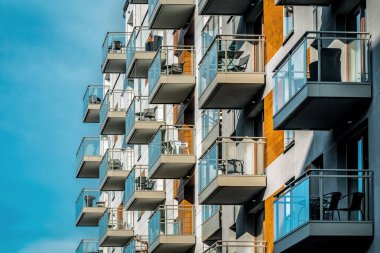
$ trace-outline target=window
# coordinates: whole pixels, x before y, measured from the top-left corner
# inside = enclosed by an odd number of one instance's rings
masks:
[[[293,32],[294,26],[294,11],[292,6],[285,6],[283,10],[283,35],[285,41]]]
[[[285,130],[284,133],[284,147],[286,152],[290,147],[292,147],[294,145],[295,139],[295,131],[293,130]]]

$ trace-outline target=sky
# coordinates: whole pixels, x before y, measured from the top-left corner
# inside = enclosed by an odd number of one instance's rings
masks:
[[[0,0],[0,195],[0,252],[17,253],[62,253],[74,252],[81,239],[90,238],[97,238],[97,228],[75,228],[75,201],[83,187],[97,187],[98,181],[75,179],[75,155],[82,137],[98,135],[98,124],[89,125],[82,123],[82,100],[87,84],[102,84],[101,67],[101,46],[107,31],[124,31],[122,11],[125,0]]]

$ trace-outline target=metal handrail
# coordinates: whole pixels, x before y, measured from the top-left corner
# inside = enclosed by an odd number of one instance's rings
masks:
[[[367,170],[347,169],[309,169],[303,173],[296,179],[295,179],[291,182],[279,192],[274,195],[275,198],[278,198],[285,194],[290,190],[298,183],[298,184],[311,177],[319,177],[329,178],[327,177],[335,178],[339,177],[344,178],[351,178],[355,177],[362,178],[372,178],[373,176],[373,171],[371,170]],[[313,172],[356,172],[363,173],[363,175],[330,175],[320,175],[322,174],[316,175],[312,175],[311,173]]]
[[[107,41],[108,36],[111,35],[115,34],[116,35],[120,34],[121,35],[130,35],[133,33],[129,32],[107,32],[104,40],[102,44],[102,49]]]
[[[371,33],[365,32],[358,32],[332,31],[306,31],[295,44],[292,48],[283,58],[276,66],[273,71],[273,73],[277,73],[279,69],[284,66],[287,61],[298,49],[305,40],[310,39],[350,39],[354,40],[355,38],[351,37],[340,37],[336,36],[328,37],[308,37],[309,34],[314,34],[321,35],[326,34],[330,35],[334,34],[345,35],[343,34],[350,35],[362,35],[369,36],[369,38],[356,38],[358,40],[368,40],[369,43],[372,37]]]
[[[100,140],[98,141],[105,140],[109,140],[109,138],[107,137],[83,137],[77,150],[76,155],[77,156],[81,148],[83,143],[85,142],[83,141],[90,140]]]
[[[224,34],[222,35],[216,35],[209,47],[204,54],[198,65],[201,65],[206,58],[213,47],[216,42],[217,44],[217,41],[264,41],[265,43],[265,35],[244,34]],[[221,39],[224,37],[241,37],[252,38],[250,39],[231,39],[229,40],[225,39]],[[258,39],[252,39],[254,38],[260,38]]]
[[[79,200],[82,194],[82,193],[87,192],[99,192],[99,193],[101,192],[97,189],[85,188],[84,190],[83,188],[77,198],[76,202],[77,204]]]
[[[265,249],[266,249],[267,243],[266,241],[224,241],[221,240],[217,241],[204,251],[202,252],[205,253],[215,250],[216,248],[223,247],[242,247],[246,248],[255,247],[262,247]]]

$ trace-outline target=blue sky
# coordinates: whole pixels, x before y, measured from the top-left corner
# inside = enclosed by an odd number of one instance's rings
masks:
[[[82,109],[82,98],[87,84],[101,84],[101,44],[107,31],[123,31],[122,9],[124,0],[0,0],[0,162],[0,215],[0,252],[17,253],[74,252],[77,245],[82,238],[97,236],[97,229],[74,228],[74,209],[75,201],[82,187],[98,185],[96,181],[75,179],[75,154],[82,136],[98,135],[98,125],[86,125],[81,123]]]

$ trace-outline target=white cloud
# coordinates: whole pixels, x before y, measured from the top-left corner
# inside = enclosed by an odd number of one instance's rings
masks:
[[[37,241],[33,242],[26,246],[17,253],[52,253],[52,252],[56,253],[60,253],[75,252],[76,247],[78,246],[78,242],[71,240],[67,239],[61,240],[44,239]]]

